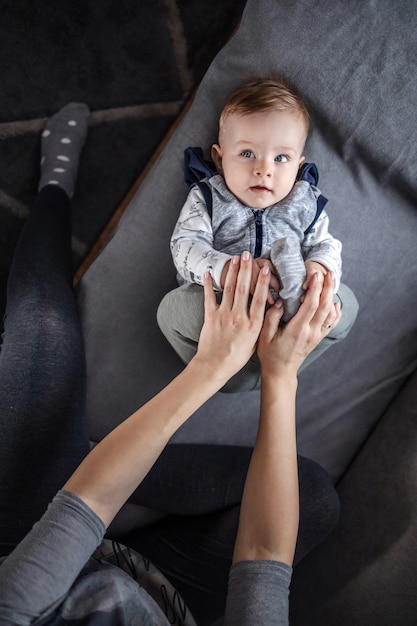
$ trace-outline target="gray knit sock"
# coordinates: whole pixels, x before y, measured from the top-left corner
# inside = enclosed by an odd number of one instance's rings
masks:
[[[42,133],[41,148],[41,176],[38,190],[49,184],[59,185],[71,198],[73,194],[77,176],[80,154],[86,138],[88,127],[89,109],[84,103],[69,103],[48,120]]]

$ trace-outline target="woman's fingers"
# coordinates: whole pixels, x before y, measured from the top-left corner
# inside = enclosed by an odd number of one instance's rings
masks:
[[[251,291],[253,291],[252,304],[255,299],[255,305],[251,308],[251,312],[259,314],[260,307],[264,316],[266,302],[269,294],[270,270],[268,265],[263,266],[260,271],[254,289],[251,287],[253,262],[252,257],[249,252],[245,251],[240,258],[236,256],[232,258],[226,278],[225,283],[222,300],[220,307],[227,310],[232,310],[239,314],[247,314],[249,298]]]
[[[296,335],[305,340],[305,355],[307,355],[323,338],[327,336],[334,326],[339,322],[341,315],[341,311],[339,306],[333,302],[334,294],[334,279],[332,273],[328,272],[324,277],[322,274],[316,274],[312,276],[303,302],[298,312],[290,321],[288,325]]]
[[[225,282],[222,300],[219,305],[213,289],[213,282],[210,274],[205,274],[203,281],[205,304],[205,320],[200,336],[197,354],[197,358],[213,365],[217,378],[226,380],[242,368],[254,352],[264,318],[266,301],[269,285],[270,271],[268,267],[260,272],[250,307],[249,308],[250,285],[252,270],[252,260],[249,254],[244,254],[241,258],[234,256],[231,260]]]
[[[252,258],[249,252],[245,251],[241,254],[239,270],[236,281],[232,287],[233,291],[233,304],[232,302],[233,309],[243,310],[247,310],[252,274]]]
[[[333,302],[334,294],[334,278],[332,273],[328,272],[324,277],[323,282],[323,287],[320,294],[319,304],[315,313],[313,316],[311,323],[319,326],[322,332],[327,333],[337,324],[340,318],[341,314],[340,308]]]
[[[302,323],[308,322],[309,324],[321,325],[329,314],[333,307],[334,280],[330,271],[325,277],[321,274],[316,274],[312,276],[303,302],[296,317]]]
[[[269,344],[273,339],[277,333],[279,326],[279,324],[284,312],[284,308],[282,300],[277,300],[268,310],[265,315],[264,321],[261,333],[263,338]]]
[[[259,328],[261,327],[265,316],[265,308],[270,292],[269,290],[271,273],[268,265],[264,265],[260,270],[250,306],[249,311],[250,316],[253,321],[259,324]]]
[[[237,288],[237,283],[238,277],[241,273],[242,264],[241,259],[237,256],[233,256],[229,265],[229,268],[227,273],[223,290],[222,300],[221,304],[222,308],[232,309],[235,298],[235,292]]]
[[[254,335],[258,336],[264,320],[266,305],[270,291],[271,270],[269,264],[264,264],[260,269],[251,300],[249,305],[249,298],[251,290],[252,268],[253,261],[249,252],[244,252],[241,257],[235,256],[231,259],[225,281],[221,303],[219,305],[213,290],[213,282],[211,277],[207,272],[203,280],[205,303],[205,311],[206,319],[213,315],[216,311],[235,328],[245,326],[247,331]]]
[[[208,359],[213,352],[224,371],[229,376],[242,367],[253,351],[258,340],[258,354],[261,359],[264,373],[269,369],[272,373],[287,367],[297,369],[307,355],[330,331],[338,322],[341,316],[340,307],[333,303],[334,289],[333,275],[330,271],[324,276],[320,273],[311,277],[304,301],[296,314],[282,330],[279,325],[285,308],[280,301],[271,306],[265,315],[265,310],[271,283],[271,269],[268,264],[263,264],[260,268],[254,290],[251,286],[253,275],[252,256],[245,251],[240,258],[236,256],[231,259],[225,282],[222,300],[218,305],[213,288],[213,281],[209,274],[204,275],[204,289],[206,322],[200,340],[199,353]],[[252,300],[248,300],[252,290]]]
[[[323,321],[321,325],[321,330],[325,337],[331,330],[333,328],[337,325],[340,319],[342,314],[340,304],[339,302],[333,304],[333,306],[330,312]]]
[[[209,314],[217,309],[217,303],[213,287],[213,282],[212,277],[209,272],[205,272],[203,279],[204,295],[204,303],[205,315],[209,315]]]

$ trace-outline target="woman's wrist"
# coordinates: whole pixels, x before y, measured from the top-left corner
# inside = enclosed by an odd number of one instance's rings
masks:
[[[216,362],[210,359],[205,358],[205,356],[201,356],[197,353],[189,363],[188,362],[187,368],[192,376],[196,378],[196,384],[214,389],[213,394],[226,384],[232,375],[225,371],[230,368],[225,368],[223,363]]]
[[[269,373],[261,373],[261,400],[262,406],[268,406],[273,413],[277,407],[279,408],[287,403],[293,403],[295,408],[295,399],[297,395],[298,381],[296,374],[287,374],[285,375]]]
[[[297,371],[293,369],[282,369],[278,372],[274,371],[270,371],[265,368],[261,369],[261,383],[263,392],[267,392],[270,390],[275,393],[279,390],[289,391],[295,394],[298,386],[298,382]]]

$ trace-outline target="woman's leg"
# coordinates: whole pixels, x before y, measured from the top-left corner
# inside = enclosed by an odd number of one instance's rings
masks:
[[[134,494],[135,502],[174,514],[143,529],[132,532],[118,539],[144,555],[163,572],[183,597],[199,625],[209,624],[223,613],[227,589],[228,575],[231,563],[239,516],[239,507],[252,449],[243,447],[178,444],[167,448],[143,484]],[[326,472],[315,462],[299,456],[300,508],[300,523],[295,562],[299,561],[331,532],[339,518],[339,501],[335,490]]]
[[[72,284],[71,215],[69,196],[78,165],[78,158],[86,132],[88,111],[84,105],[63,110],[49,121],[44,132],[45,139],[55,139],[56,130],[64,124],[66,142],[59,146],[57,156],[65,159],[66,172],[57,172],[65,182],[62,186],[49,176],[51,153],[43,138],[42,145],[44,164],[42,171],[44,183],[19,239],[9,276],[3,341],[0,358],[0,555],[12,550],[44,512],[50,500],[89,450],[84,417],[85,393],[85,367],[84,350]]]
[[[128,501],[170,515],[190,516],[207,514],[220,511],[240,503],[245,479],[252,453],[252,448],[228,445],[196,444],[168,444],[144,480]]]

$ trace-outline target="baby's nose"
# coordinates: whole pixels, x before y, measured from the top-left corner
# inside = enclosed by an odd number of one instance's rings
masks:
[[[267,161],[257,161],[256,165],[255,166],[255,175],[259,177],[266,176],[270,177],[272,174],[272,169]]]

